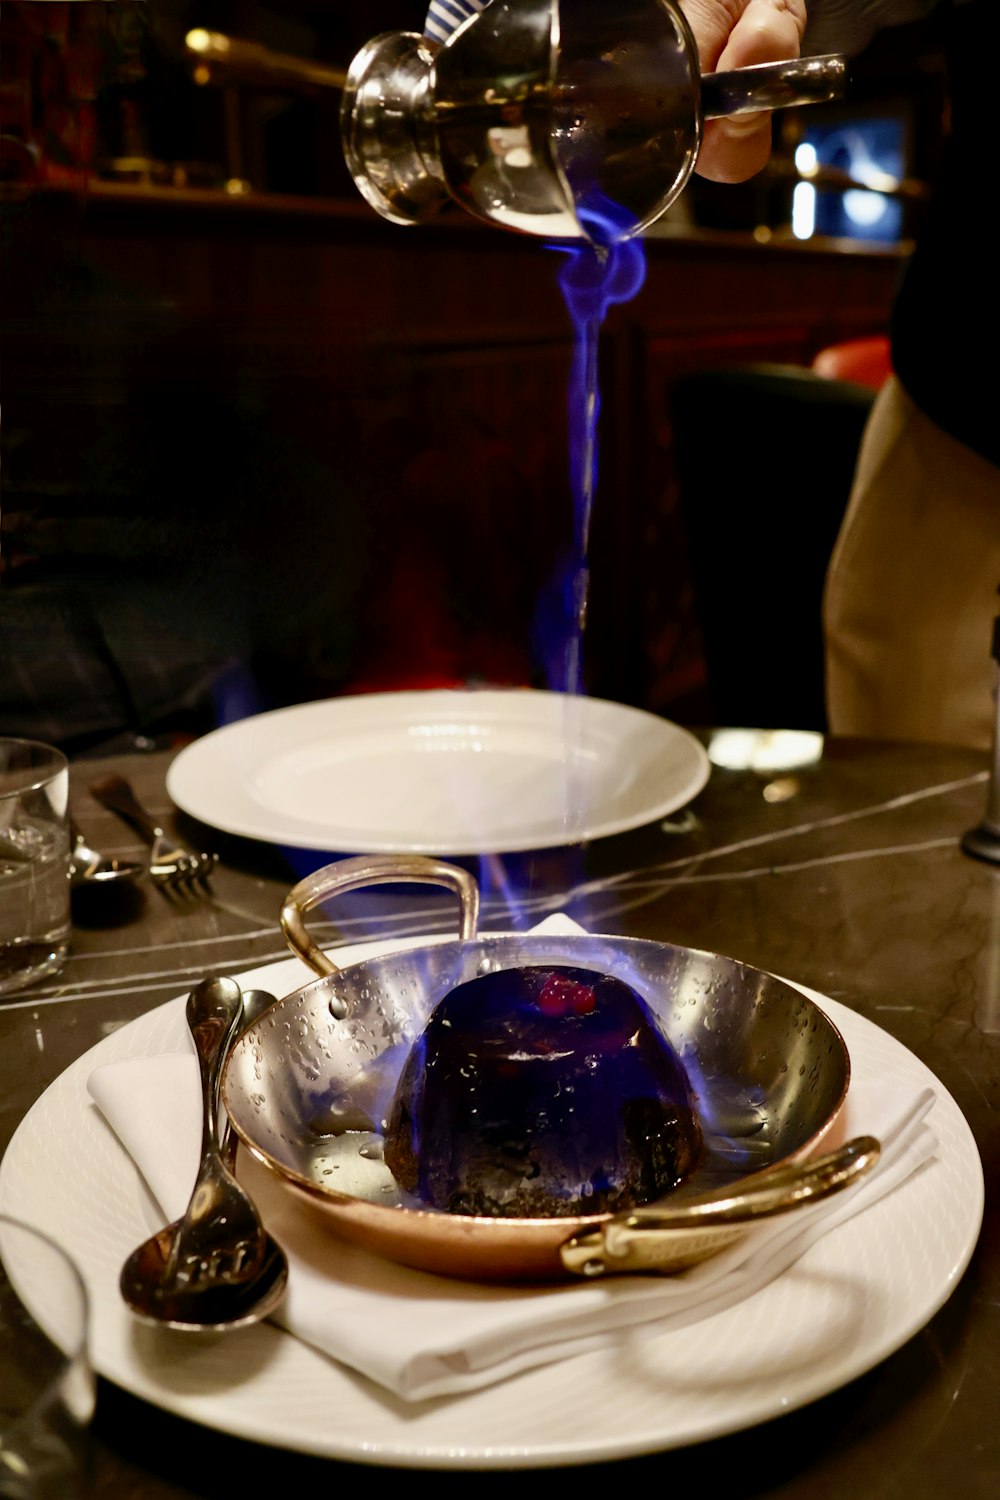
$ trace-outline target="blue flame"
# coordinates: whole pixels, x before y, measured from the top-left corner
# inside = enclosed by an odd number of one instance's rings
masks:
[[[629,237],[633,226],[623,210],[603,199],[598,207],[593,201],[578,209],[578,216],[590,235],[590,242],[557,242],[548,246],[566,256],[557,277],[574,328],[574,346],[568,386],[569,479],[573,509],[573,539],[570,554],[563,558],[539,607],[536,629],[548,687],[554,691],[583,692],[583,641],[589,592],[589,537],[598,470],[598,436],[600,409],[599,346],[601,327],[610,306],[631,300],[644,284],[647,267],[641,239]]]

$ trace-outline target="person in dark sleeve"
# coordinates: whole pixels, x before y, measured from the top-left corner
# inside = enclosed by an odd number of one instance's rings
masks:
[[[890,322],[893,374],[879,393],[862,444],[852,494],[827,575],[824,605],[827,713],[833,732],[990,747],[996,717],[991,639],[1000,582],[1000,428],[995,350],[1000,346],[997,252],[989,206],[994,131],[991,94],[981,67],[1000,44],[1000,9],[995,0],[946,0],[937,7],[944,28],[950,97],[949,134],[929,210],[902,280]]]
[[[996,720],[991,646],[1000,580],[1000,428],[995,354],[1000,336],[997,254],[989,208],[994,135],[992,94],[983,76],[983,59],[995,56],[1000,42],[1000,6],[993,0],[738,0],[680,0],[699,42],[702,68],[737,65],[781,54],[767,51],[780,29],[787,44],[790,18],[798,21],[802,55],[860,54],[878,33],[899,24],[925,20],[941,32],[948,74],[948,136],[930,206],[895,299],[890,327],[892,374],[879,393],[864,433],[850,498],[826,575],[823,608],[826,714],[832,733],[990,747]],[[766,115],[712,122],[696,170],[721,181],[741,181],[761,167],[771,146]],[[736,38],[755,32],[765,50],[755,59]],[[719,27],[728,39],[719,52]]]

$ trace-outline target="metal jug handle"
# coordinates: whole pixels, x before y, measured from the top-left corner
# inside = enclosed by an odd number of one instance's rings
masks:
[[[703,74],[701,78],[701,100],[703,117],[708,119],[829,101],[842,96],[846,85],[847,69],[845,58],[837,53],[747,66],[729,71]]]
[[[364,855],[332,863],[314,872],[296,884],[284,899],[279,918],[282,931],[291,949],[321,977],[339,972],[339,967],[316,944],[305,928],[304,913],[333,895],[370,884],[397,883],[420,883],[440,885],[455,892],[461,901],[459,937],[461,941],[473,940],[477,934],[480,900],[478,884],[473,876],[462,868],[426,856],[414,855]]]

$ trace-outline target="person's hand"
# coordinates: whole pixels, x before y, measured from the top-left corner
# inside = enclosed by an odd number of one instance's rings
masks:
[[[702,73],[798,57],[806,22],[806,0],[679,0],[697,42]],[[705,122],[703,141],[695,169],[703,177],[722,182],[741,182],[752,176],[766,164],[771,151],[771,113],[763,112]]]

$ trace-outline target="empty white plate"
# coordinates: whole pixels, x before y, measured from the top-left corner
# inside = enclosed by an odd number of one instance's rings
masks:
[[[188,814],[222,831],[293,847],[345,853],[411,852],[460,855],[546,848],[588,840],[640,826],[684,806],[704,787],[710,768],[704,747],[689,732],[658,716],[606,700],[527,689],[443,690],[352,695],[281,709],[239,721],[212,732],[183,749],[168,770],[167,790],[174,803]]]

